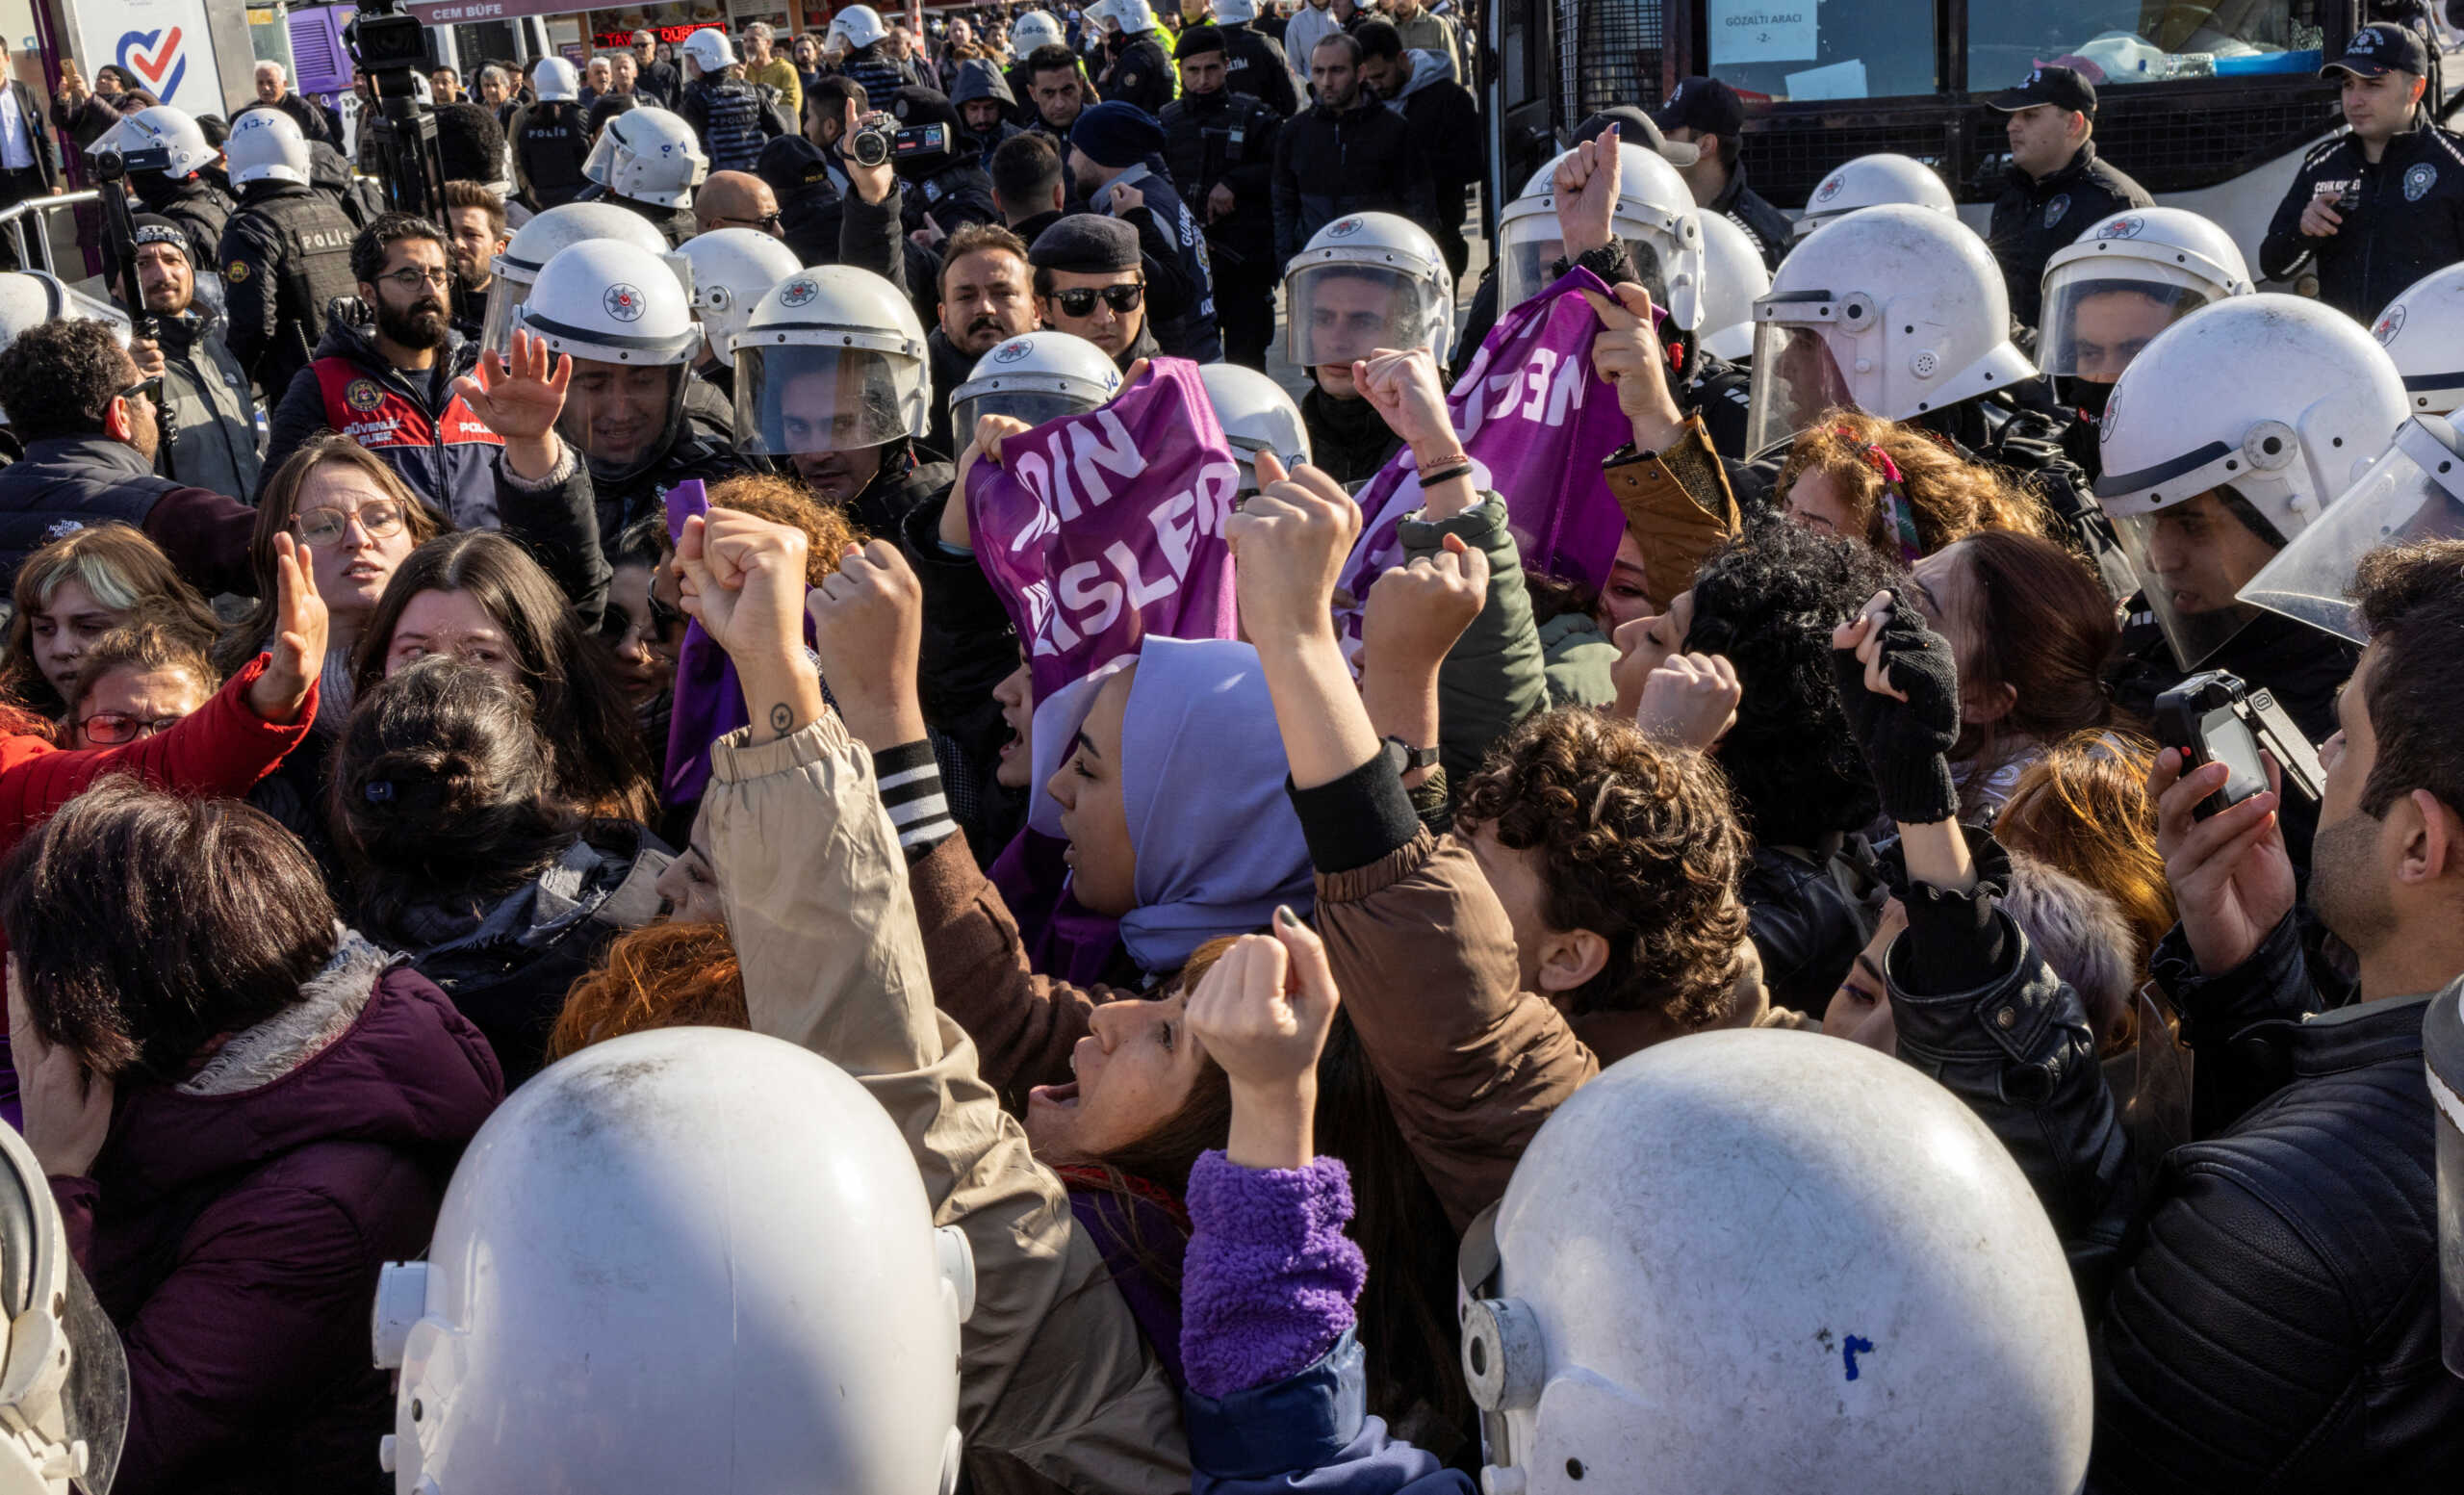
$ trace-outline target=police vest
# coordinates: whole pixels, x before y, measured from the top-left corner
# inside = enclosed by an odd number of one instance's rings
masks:
[[[525,177],[535,191],[569,193],[579,189],[587,180],[580,168],[588,149],[588,139],[573,103],[550,102],[533,106],[526,115],[517,145]]]
[[[329,427],[372,450],[390,448],[503,447],[503,439],[479,420],[458,393],[452,396],[439,419],[432,421],[427,411],[408,395],[372,376],[354,360],[337,356],[318,359],[313,365]]]
[[[704,143],[712,170],[753,170],[767,140],[761,126],[762,103],[757,90],[748,83],[732,80],[705,86]]]
[[[272,197],[244,209],[273,226],[281,249],[279,266],[261,268],[280,277],[279,317],[286,325],[295,323],[304,328],[305,348],[313,349],[321,340],[331,300],[357,295],[357,282],[350,266],[350,250],[357,232],[341,208],[321,193],[311,191],[298,194]],[[279,396],[269,390],[270,401]]]

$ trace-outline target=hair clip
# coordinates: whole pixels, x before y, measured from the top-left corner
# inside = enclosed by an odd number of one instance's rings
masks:
[[[367,782],[362,788],[366,800],[372,804],[388,803],[394,800],[396,795],[396,786],[392,781],[380,779]]]

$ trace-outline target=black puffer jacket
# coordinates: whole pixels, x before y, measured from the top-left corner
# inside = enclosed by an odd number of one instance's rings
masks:
[[[2464,1382],[2441,1365],[2434,1115],[2426,1085],[2422,1025],[2431,995],[2390,998],[2319,1014],[2290,917],[2241,967],[2212,979],[2197,976],[2177,932],[2158,947],[2154,971],[2179,1004],[2195,1056],[2199,1112],[2223,1129],[2168,1154],[2123,1255],[2095,1334],[2097,1434],[2090,1486],[2097,1491],[2429,1490],[2451,1488],[2464,1463]]]

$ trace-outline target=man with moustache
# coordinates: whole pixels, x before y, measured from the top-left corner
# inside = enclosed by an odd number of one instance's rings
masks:
[[[1027,244],[1009,228],[988,224],[968,224],[945,241],[938,283],[939,322],[926,338],[934,389],[944,396],[967,379],[978,360],[1005,339],[1039,328],[1042,324],[1033,294]],[[952,432],[949,407],[945,397],[935,400],[926,443],[938,451],[955,451],[966,445]]]
[[[316,432],[329,428],[349,436],[386,461],[427,504],[461,528],[496,528],[503,439],[485,425],[453,388],[455,378],[474,373],[480,349],[450,327],[450,246],[433,221],[391,212],[373,221],[352,244],[351,268],[358,284],[358,303],[338,303],[314,361],[295,378],[273,413],[265,472],[275,473],[292,451]]]

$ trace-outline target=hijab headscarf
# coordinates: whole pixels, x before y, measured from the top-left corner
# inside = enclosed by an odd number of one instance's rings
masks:
[[[1299,822],[1285,794],[1289,766],[1255,647],[1231,640],[1184,640],[1149,635],[1138,655],[1114,661],[1038,705],[1033,732],[1035,786],[1030,824],[1046,835],[1060,836],[1059,808],[1044,786],[1071,751],[1102,683],[1120,668],[1137,664],[1125,713],[1120,769],[1127,826],[1137,859],[1134,891],[1139,905],[1118,921],[1121,941],[1142,970],[1174,971],[1209,939],[1267,930],[1278,903],[1306,915],[1313,900],[1313,873]]]

